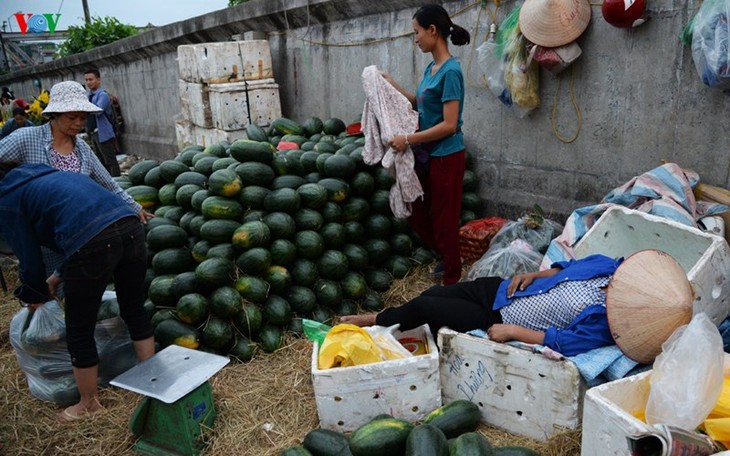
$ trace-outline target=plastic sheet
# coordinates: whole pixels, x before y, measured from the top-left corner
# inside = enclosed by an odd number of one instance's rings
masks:
[[[650,384],[651,388],[646,408],[646,419],[649,424],[666,424],[689,430],[695,429],[709,414],[720,396],[723,383],[723,359],[722,340],[717,328],[704,313],[698,313],[688,325],[678,328],[662,346],[662,353],[656,358],[651,376]]]

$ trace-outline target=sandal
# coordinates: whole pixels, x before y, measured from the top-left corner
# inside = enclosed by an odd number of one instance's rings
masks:
[[[77,405],[73,405],[66,408],[61,412],[57,416],[58,420],[62,422],[70,422],[87,419],[103,411],[103,407],[93,411],[84,410],[80,413],[75,413],[72,409]]]

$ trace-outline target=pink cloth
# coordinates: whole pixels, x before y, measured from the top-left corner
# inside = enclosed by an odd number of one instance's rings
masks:
[[[394,215],[399,218],[406,218],[412,214],[411,203],[423,195],[423,190],[414,169],[414,156],[409,146],[403,153],[398,153],[387,144],[395,136],[415,133],[418,125],[418,113],[412,109],[411,103],[389,83],[383,77],[375,65],[364,68],[362,75],[363,86],[366,97],[361,121],[365,142],[363,157],[365,163],[372,165],[379,163],[397,180],[390,190],[390,206]]]

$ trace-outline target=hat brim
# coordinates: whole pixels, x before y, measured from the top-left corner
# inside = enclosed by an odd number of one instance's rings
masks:
[[[519,20],[520,32],[532,43],[549,48],[562,46],[576,40],[587,28],[591,19],[592,9],[588,0],[526,0],[520,9]]]
[[[76,112],[97,113],[102,111],[102,109],[90,102],[83,100],[75,100],[71,103],[60,103],[62,102],[54,103],[52,99],[47,106],[42,112],[42,114],[56,114],[72,112]]]
[[[615,272],[606,290],[606,307],[610,331],[616,343],[626,356],[639,363],[650,364],[660,352],[662,345],[678,327],[690,322],[693,311],[693,293],[691,285],[684,270],[671,255],[659,250],[642,250],[628,257]]]

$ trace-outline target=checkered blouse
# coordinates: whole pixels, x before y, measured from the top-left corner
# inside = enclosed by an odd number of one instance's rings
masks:
[[[512,324],[539,331],[544,331],[549,327],[560,329],[567,327],[585,308],[592,305],[605,303],[605,292],[602,288],[608,285],[612,276],[604,276],[587,280],[562,282],[543,294],[515,298],[512,303],[499,310],[505,324]]]

